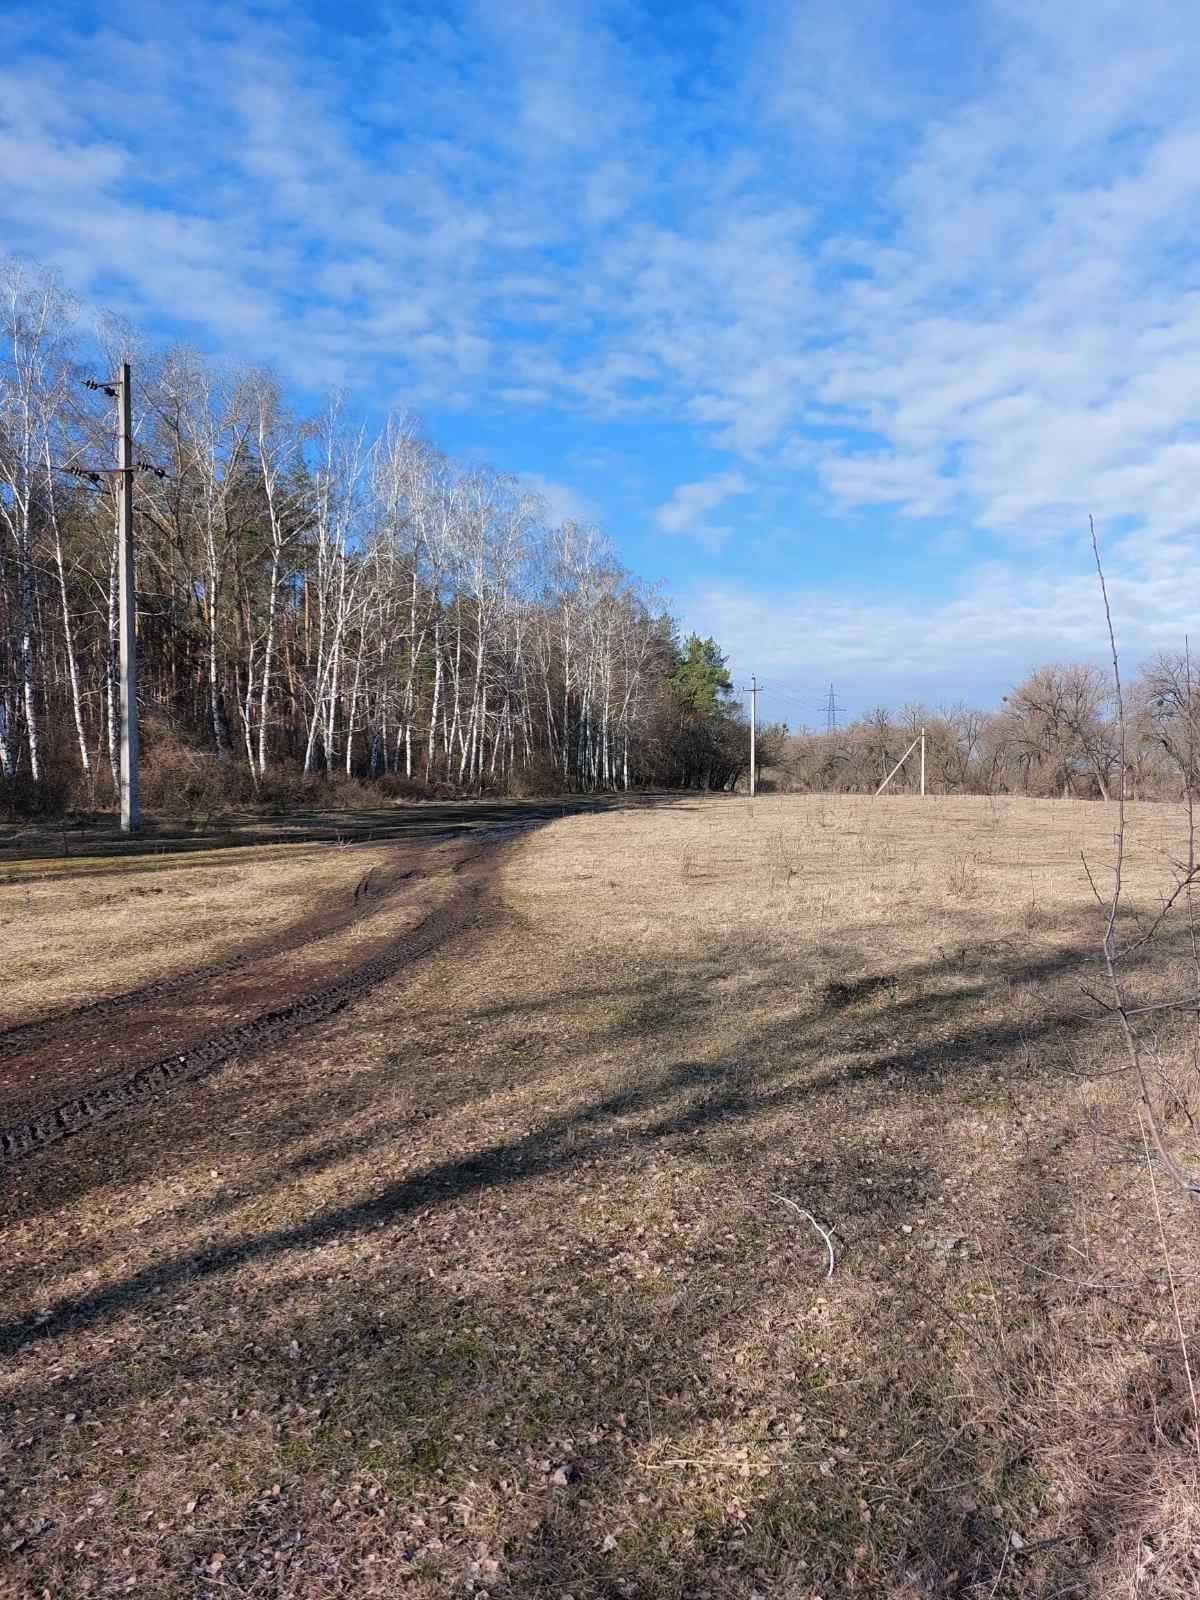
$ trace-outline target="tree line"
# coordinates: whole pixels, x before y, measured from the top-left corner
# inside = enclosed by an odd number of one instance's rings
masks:
[[[1181,799],[1196,789],[1200,748],[1197,730],[1200,702],[1195,667],[1187,651],[1163,654],[1144,666],[1126,690],[1126,740],[1122,774],[1121,739],[1111,675],[1090,663],[1051,664],[1034,671],[989,712],[960,705],[937,711],[916,704],[895,713],[880,707],[833,732],[776,733],[775,780],[788,788],[813,791],[874,792],[922,728],[926,730],[927,785],[934,791],[1108,800],[1124,790],[1131,799]],[[915,756],[897,776],[893,786],[902,790],[918,783],[919,769]]]
[[[51,278],[10,262],[0,277],[0,786],[11,810],[111,805],[116,790],[119,732],[113,411],[105,394],[84,387],[87,372],[110,373],[123,357],[134,361],[136,596],[144,798],[151,808],[265,798],[336,781],[418,790],[599,790],[651,785],[730,788],[748,763],[748,733],[716,643],[680,633],[654,591],[623,568],[599,531],[571,522],[550,526],[544,505],[511,474],[456,463],[432,445],[411,417],[391,417],[372,434],[334,397],[307,415],[294,411],[271,371],[224,369],[189,348],[148,353],[127,329],[109,327],[95,340],[79,336],[73,306]]]
[[[289,797],[335,781],[413,792],[599,790],[646,786],[735,788],[748,769],[749,737],[719,648],[712,639],[684,638],[654,590],[625,570],[599,531],[571,522],[550,526],[544,505],[515,476],[450,460],[403,414],[370,433],[335,399],[299,414],[269,370],[229,370],[184,347],[152,352],[117,325],[85,339],[69,299],[48,276],[10,262],[0,268],[0,805],[23,810],[106,807],[115,801],[119,725],[113,404],[83,379],[110,374],[125,356],[135,361],[136,589],[144,796],[150,810]],[[1109,678],[1089,663],[1036,670],[993,710],[876,709],[831,734],[760,728],[760,758],[778,783],[800,790],[873,791],[921,726],[927,729],[927,781],[937,791],[1107,798],[1123,778]],[[1147,664],[1127,697],[1126,792],[1145,798],[1178,797],[1197,777],[1195,670],[1186,652]]]

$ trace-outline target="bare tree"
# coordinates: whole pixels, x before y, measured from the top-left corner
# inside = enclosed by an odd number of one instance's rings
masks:
[[[3,339],[3,363],[0,374],[0,518],[9,537],[17,600],[16,647],[21,707],[33,781],[42,776],[41,707],[37,677],[38,649],[37,600],[34,545],[49,495],[49,431],[61,382],[58,369],[61,342],[67,323],[65,303],[52,277],[34,278],[19,265],[9,263],[0,278],[0,334]],[[11,707],[0,742],[0,759],[6,772],[13,765]]]
[[[232,373],[191,350],[136,347],[135,431],[139,451],[165,470],[140,478],[136,500],[139,683],[148,765],[193,774],[214,757],[226,792],[263,785],[274,767],[461,783],[610,788],[668,779],[684,768],[672,743],[670,679],[679,661],[673,626],[596,529],[548,527],[544,508],[503,473],[458,466],[428,445],[411,419],[391,420],[373,440],[333,402],[315,421],[290,414],[270,373]],[[15,268],[5,272],[0,416],[0,777],[44,780],[48,758],[95,789],[117,788],[117,551],[111,485],[102,469],[112,461],[112,407],[82,390],[66,356],[71,310],[52,284]],[[104,373],[136,345],[136,330],[111,325],[86,365]],[[738,756],[715,741],[689,780],[734,771]],[[71,467],[94,474],[90,485],[62,474]]]
[[[1010,748],[1019,753],[1027,790],[1033,773],[1066,797],[1076,794],[1080,782],[1089,776],[1094,780],[1102,799],[1108,800],[1110,783],[1117,760],[1110,724],[1105,714],[1109,692],[1098,669],[1085,664],[1041,667],[1005,698]]]

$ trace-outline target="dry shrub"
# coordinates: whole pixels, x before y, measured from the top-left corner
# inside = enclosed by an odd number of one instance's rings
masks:
[[[1136,1312],[1131,1289],[1125,1288],[1126,1306],[1081,1293],[1074,1304],[1057,1303],[1051,1318],[1031,1317],[1010,1325],[1011,1304],[1000,1310],[996,1340],[980,1344],[964,1362],[976,1428],[993,1441],[999,1462],[1006,1463],[1009,1493],[1017,1488],[1012,1463],[1029,1465],[1030,1442],[1037,1440],[1037,1466],[1017,1492],[1028,1499],[1027,1549],[1011,1556],[1004,1593],[1030,1600],[1049,1594],[1136,1595],[1141,1600],[1177,1600],[1200,1592],[1200,1504],[1195,1427],[1187,1377],[1168,1315],[1158,1317],[1150,1301]]]
[[[323,775],[312,774],[306,775],[294,768],[271,768],[259,784],[257,798],[259,806],[272,814],[285,814],[291,811],[321,806],[326,803],[329,788]]]
[[[977,899],[982,892],[983,882],[978,856],[974,854],[958,854],[953,857],[947,872],[947,892],[953,897],[964,900]]]
[[[354,791],[368,803],[390,804],[399,801],[419,801],[431,798],[435,789],[444,790],[447,786],[432,786],[417,778],[411,778],[398,774],[382,774],[372,779],[359,779]],[[452,792],[445,797],[452,798],[457,796]]]
[[[274,763],[259,782],[251,774],[241,746],[224,756],[181,734],[171,720],[150,709],[141,716],[141,797],[143,810],[150,816],[213,816],[232,809],[254,807],[276,816],[298,810],[383,808],[401,802],[459,799],[481,791],[444,781],[429,782],[395,773],[347,776],[344,771],[303,773],[295,761]],[[81,770],[76,746],[49,746],[44,754],[45,775],[35,783],[26,771],[0,780],[0,815],[13,819],[65,817],[76,811],[92,812],[115,809],[119,802],[106,749],[97,753],[89,773]],[[560,786],[549,762],[515,775],[510,783],[484,791],[525,798],[557,793]]]
[[[0,776],[0,812],[10,819],[61,816],[67,811],[71,795],[71,786],[68,778],[60,772],[52,772],[36,782],[27,772],[21,771],[9,777]]]
[[[156,740],[141,761],[141,793],[143,808],[148,812],[169,815],[213,814],[220,811],[230,800],[232,763],[211,753],[192,748],[175,739]]]
[[[40,753],[41,776],[35,781],[26,768],[20,768],[8,778],[0,774],[0,814],[10,819],[60,817],[72,811],[94,809],[97,803],[97,788],[105,796],[111,792],[111,782],[106,761],[102,759],[99,771],[89,776],[81,772],[77,745],[62,736],[52,734],[42,739]]]
[[[1025,902],[1022,914],[1022,924],[1027,931],[1032,932],[1050,926],[1052,922],[1052,915],[1043,898],[1039,896],[1038,889],[1031,876],[1029,899]]]
[[[396,774],[382,774],[372,779],[325,772],[304,773],[294,766],[275,766],[256,785],[242,759],[197,749],[172,736],[158,734],[142,759],[142,803],[148,812],[168,815],[214,813],[230,807],[253,806],[276,816],[302,810],[383,808],[401,801],[456,797],[458,792],[444,785],[434,786]]]
[[[561,787],[561,777],[550,761],[544,758],[533,759],[523,770],[515,772],[506,785],[506,792],[514,798],[531,798],[557,792]]]
[[[401,774],[384,773],[373,777],[347,777],[343,774],[313,775],[302,782],[308,786],[303,792],[310,797],[303,803],[318,804],[337,809],[383,808],[398,803],[461,798],[466,791],[459,787],[442,783],[427,784],[421,779],[407,777]]]
[[[768,873],[772,887],[788,887],[798,877],[802,862],[798,838],[781,830],[770,837],[766,853]]]
[[[894,840],[882,834],[864,835],[862,847],[862,857],[864,865],[874,868],[884,868],[892,866],[896,859],[896,844]]]

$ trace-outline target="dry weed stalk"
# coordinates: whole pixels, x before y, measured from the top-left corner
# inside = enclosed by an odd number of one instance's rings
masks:
[[[1192,1412],[1193,1430],[1198,1463],[1200,1463],[1200,1410],[1185,1332],[1183,1326],[1171,1256],[1166,1237],[1161,1207],[1146,1130],[1146,1124],[1139,1107],[1139,1123],[1153,1200],[1160,1245],[1165,1267],[1182,1358],[1187,1380]]]
[[[982,880],[977,853],[957,854],[952,860],[947,875],[947,892],[957,898],[967,900],[977,898],[982,890]]]
[[[1126,826],[1127,726],[1118,653],[1106,581],[1093,518],[1089,518],[1091,541],[1100,584],[1111,656],[1117,717],[1120,779],[1112,890],[1107,900],[1102,952],[1110,996],[1105,1008],[1119,1020],[1127,1067],[1136,1077],[1146,1120],[1160,1158],[1175,1182],[1187,1193],[1200,1196],[1200,1181],[1167,1150],[1153,1103],[1142,1048],[1131,1018],[1151,1010],[1194,1008],[1200,1003],[1200,993],[1142,1007],[1130,1006],[1120,964],[1135,951],[1150,943],[1181,896],[1186,894],[1188,907],[1197,870],[1194,854],[1193,792],[1190,773],[1186,785],[1189,826],[1189,860],[1178,870],[1176,885],[1147,929],[1122,950],[1117,944],[1117,924],[1122,905]],[[1084,866],[1096,898],[1105,906],[1085,857]]]

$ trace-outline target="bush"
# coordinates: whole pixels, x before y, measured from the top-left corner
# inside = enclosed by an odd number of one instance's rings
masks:
[[[9,777],[0,776],[0,809],[9,819],[24,818],[56,817],[64,815],[69,808],[72,795],[72,785],[68,775],[58,769],[36,781],[26,772],[19,772]]]
[[[214,814],[239,797],[240,779],[244,776],[232,761],[223,759],[213,753],[193,748],[174,738],[159,735],[141,757],[141,800],[144,811],[166,815]]]
[[[260,806],[273,814],[281,815],[294,810],[320,807],[328,804],[329,784],[324,774],[310,774],[306,776],[297,768],[269,768],[266,778],[261,780],[254,798]]]
[[[533,798],[556,793],[562,788],[561,776],[548,758],[535,756],[528,766],[514,772],[506,787],[506,792],[513,798]]]
[[[389,804],[398,801],[415,801],[429,799],[431,788],[424,781],[399,774],[381,774],[374,778],[360,779],[347,785],[343,779],[338,787],[351,793],[352,797],[347,804]]]
[[[270,768],[264,780],[255,784],[242,751],[222,756],[189,740],[167,717],[150,712],[141,718],[141,808],[150,817],[212,817],[237,807],[254,807],[274,816],[309,809],[383,808],[397,803],[460,799],[466,791],[459,785],[387,773],[371,778],[320,771],[304,775],[296,764],[281,763]],[[65,748],[46,753],[50,775],[35,785],[26,772],[0,782],[0,814],[16,817],[63,817],[75,808],[89,812],[115,808],[118,803],[106,752],[102,752],[90,775],[80,773],[77,750]],[[525,799],[558,792],[560,785],[554,765],[547,759],[513,775],[511,782],[483,791]]]

